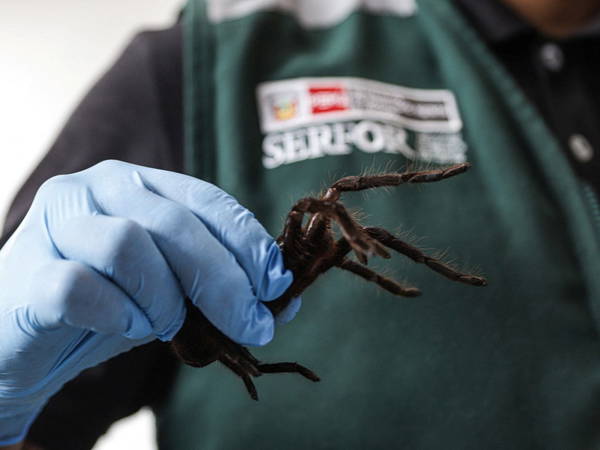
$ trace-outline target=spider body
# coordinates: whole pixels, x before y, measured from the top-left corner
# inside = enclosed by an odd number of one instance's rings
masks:
[[[294,273],[294,281],[281,297],[265,304],[275,316],[285,309],[293,298],[297,297],[321,275],[333,267],[348,271],[396,295],[411,297],[420,296],[420,289],[403,285],[366,267],[368,258],[375,255],[390,259],[389,249],[402,254],[451,280],[475,286],[484,286],[487,282],[484,278],[460,272],[436,258],[427,255],[417,248],[401,240],[382,228],[363,227],[356,221],[339,200],[343,192],[354,191],[411,183],[435,182],[463,173],[469,168],[470,164],[460,164],[443,169],[413,172],[389,173],[366,176],[348,176],[337,181],[319,198],[308,197],[299,200],[292,208],[287,217],[283,232],[277,240],[283,254],[286,267]],[[172,342],[175,352],[185,363],[197,367],[203,367],[217,360],[241,377],[251,397],[257,401],[258,397],[252,378],[267,373],[296,372],[312,381],[319,381],[318,376],[308,369],[296,363],[262,364],[244,347],[232,341],[209,322],[203,314],[188,301],[188,314],[183,326]],[[337,224],[342,237],[336,237],[332,229],[332,223]],[[358,261],[349,257],[352,252]]]

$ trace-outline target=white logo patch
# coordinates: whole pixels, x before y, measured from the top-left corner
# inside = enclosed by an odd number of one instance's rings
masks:
[[[402,154],[410,159],[443,164],[465,162],[466,146],[460,134],[462,124],[454,96],[449,90],[428,90],[403,87],[360,78],[341,77],[337,78],[303,78],[263,83],[258,86],[257,91],[261,129],[266,135],[263,142],[263,166],[270,169],[281,165],[328,155],[340,155],[350,153],[353,148],[369,153],[381,152]]]

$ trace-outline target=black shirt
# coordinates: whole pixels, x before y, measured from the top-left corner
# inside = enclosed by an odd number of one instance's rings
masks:
[[[456,0],[462,10],[482,36],[493,53],[505,66],[543,117],[547,125],[559,140],[576,173],[600,193],[600,105],[600,15],[587,26],[568,38],[556,39],[543,36],[506,6],[496,0]]]
[[[105,159],[116,159],[173,171],[183,171],[182,78],[182,27],[177,24],[167,30],[142,33],[135,38],[115,64],[98,82],[77,108],[52,147],[17,195],[8,214],[0,246],[4,243],[23,218],[39,185],[51,176],[79,171]],[[600,191],[600,180],[595,174],[600,164],[600,122],[600,45],[600,21],[565,41],[545,38],[496,0],[456,0],[494,54],[507,68],[557,136],[577,173]],[[88,449],[107,430],[111,423],[134,412],[143,406],[160,407],[176,375],[177,363],[164,343],[156,342],[130,351],[84,372],[54,396],[33,425],[27,439],[47,449]]]

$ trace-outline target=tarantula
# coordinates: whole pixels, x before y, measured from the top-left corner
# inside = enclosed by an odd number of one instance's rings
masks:
[[[417,287],[405,286],[366,267],[367,259],[373,255],[390,258],[387,248],[407,256],[415,262],[424,264],[436,272],[451,280],[475,286],[486,286],[485,278],[460,272],[438,259],[428,256],[417,248],[401,240],[382,228],[362,227],[339,201],[343,192],[356,191],[387,186],[396,186],[407,183],[421,183],[438,181],[463,173],[471,166],[467,163],[436,170],[343,177],[331,185],[320,198],[303,198],[294,205],[287,217],[283,232],[277,240],[283,254],[285,266],[294,273],[294,281],[281,297],[265,304],[275,316],[283,311],[293,298],[298,296],[321,275],[334,266],[355,274],[396,295],[411,297],[421,295]],[[258,394],[251,378],[267,373],[277,373],[290,372],[297,373],[312,381],[319,381],[319,377],[309,369],[294,362],[286,362],[270,364],[261,363],[244,347],[234,342],[212,325],[199,309],[187,299],[188,314],[183,326],[173,340],[172,345],[176,353],[183,362],[195,367],[203,367],[217,360],[241,377],[252,399],[258,400]],[[332,231],[332,221],[337,224],[342,236],[336,239]],[[358,262],[348,258],[351,251],[355,254]],[[304,226],[304,216],[311,215]]]

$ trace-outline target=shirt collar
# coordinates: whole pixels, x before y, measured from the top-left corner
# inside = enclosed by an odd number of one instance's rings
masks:
[[[463,9],[486,40],[492,43],[499,43],[507,41],[527,33],[535,33],[533,27],[520,17],[507,6],[499,0],[454,0]],[[582,37],[600,37],[600,14],[594,20],[577,32],[572,35],[569,39]]]

